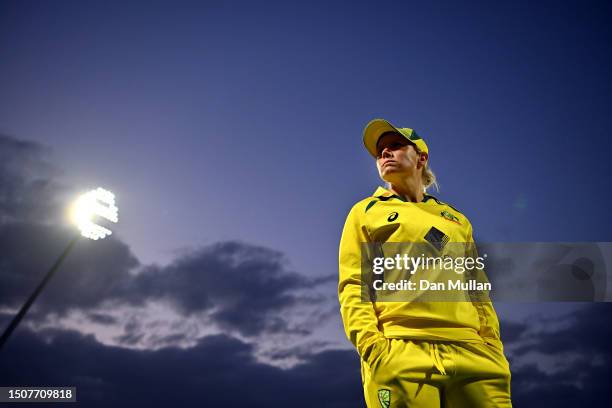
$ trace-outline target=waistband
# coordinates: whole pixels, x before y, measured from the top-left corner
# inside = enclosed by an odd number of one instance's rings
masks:
[[[433,340],[478,343],[484,343],[485,341],[478,333],[475,329],[467,328],[410,328],[399,326],[391,326],[393,327],[383,328],[383,333],[385,337],[390,338],[418,339],[423,340]]]

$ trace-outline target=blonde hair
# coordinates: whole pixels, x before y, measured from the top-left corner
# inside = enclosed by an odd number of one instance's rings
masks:
[[[439,185],[437,181],[437,179],[434,173],[430,167],[429,166],[428,162],[427,161],[423,169],[422,175],[422,179],[424,187],[424,191],[427,191],[427,188],[432,187],[437,191],[439,191]]]

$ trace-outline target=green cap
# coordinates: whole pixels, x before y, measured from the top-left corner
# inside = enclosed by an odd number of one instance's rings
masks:
[[[378,156],[376,147],[380,136],[387,132],[395,132],[400,134],[417,147],[419,151],[429,154],[427,145],[423,139],[411,128],[397,128],[387,121],[383,119],[374,119],[367,124],[363,133],[363,142],[367,150],[374,157]]]

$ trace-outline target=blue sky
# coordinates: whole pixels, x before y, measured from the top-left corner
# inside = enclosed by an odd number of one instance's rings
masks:
[[[368,121],[378,116],[416,130],[429,142],[431,165],[441,182],[438,196],[470,217],[477,240],[493,242],[524,241],[612,241],[604,205],[609,199],[611,105],[610,6],[604,2],[375,2],[151,2],[5,1],[0,7],[0,133],[6,137],[1,146],[16,164],[2,175],[18,181],[3,193],[8,204],[21,202],[9,194],[27,190],[34,209],[17,217],[34,229],[49,204],[57,217],[43,221],[62,227],[61,210],[77,192],[101,186],[114,191],[121,211],[114,242],[121,254],[112,275],[121,283],[130,271],[176,276],[176,281],[194,278],[180,266],[209,260],[211,247],[231,251],[260,251],[275,260],[280,276],[304,276],[293,285],[278,277],[278,297],[282,300],[286,290],[300,289],[321,300],[321,327],[313,329],[303,347],[309,350],[348,346],[334,311],[335,281],[325,279],[337,273],[337,253],[342,223],[352,204],[373,192],[379,182],[373,162],[361,145],[361,132]],[[116,346],[139,329],[117,317],[140,303],[132,298],[120,307],[100,306],[111,298],[89,291],[96,302],[74,298],[73,310],[90,316],[85,321],[74,315],[66,326],[80,333],[93,333],[103,344]],[[128,281],[140,299],[167,300],[179,310],[158,305],[172,322],[194,327],[192,336],[180,344],[185,347],[214,332],[258,344],[230,314],[214,320],[220,326],[208,334],[193,312],[207,311],[206,305],[184,301],[191,295],[178,289],[159,296],[142,288],[145,283]],[[561,305],[499,305],[500,317],[516,323],[545,309],[549,315],[567,315],[578,307]],[[116,324],[96,324],[93,305],[115,314]],[[292,327],[284,327],[268,350],[291,343]],[[29,289],[15,289],[2,305],[14,308]],[[268,305],[261,305],[261,333],[271,330]],[[56,192],[31,187],[36,176],[50,182]],[[148,348],[155,342],[145,336],[124,346]],[[61,241],[39,249],[52,258]],[[36,321],[43,327],[54,320],[43,313]],[[59,302],[41,300],[41,304],[64,311]],[[248,249],[237,249],[227,243],[236,241]],[[3,216],[14,215],[6,202]],[[303,314],[298,300],[292,313]],[[168,328],[157,336],[177,334]]]

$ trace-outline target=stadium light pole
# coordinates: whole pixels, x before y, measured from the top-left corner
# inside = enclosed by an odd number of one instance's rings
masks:
[[[79,233],[75,235],[36,288],[7,327],[0,338],[0,351],[13,331],[14,331],[30,307],[60,266],[76,243],[82,236],[94,240],[102,239],[112,234],[112,231],[95,223],[95,219],[100,217],[114,223],[118,222],[118,209],[115,204],[115,198],[112,192],[98,188],[82,195],[74,204],[72,210],[72,218],[79,230]]]

